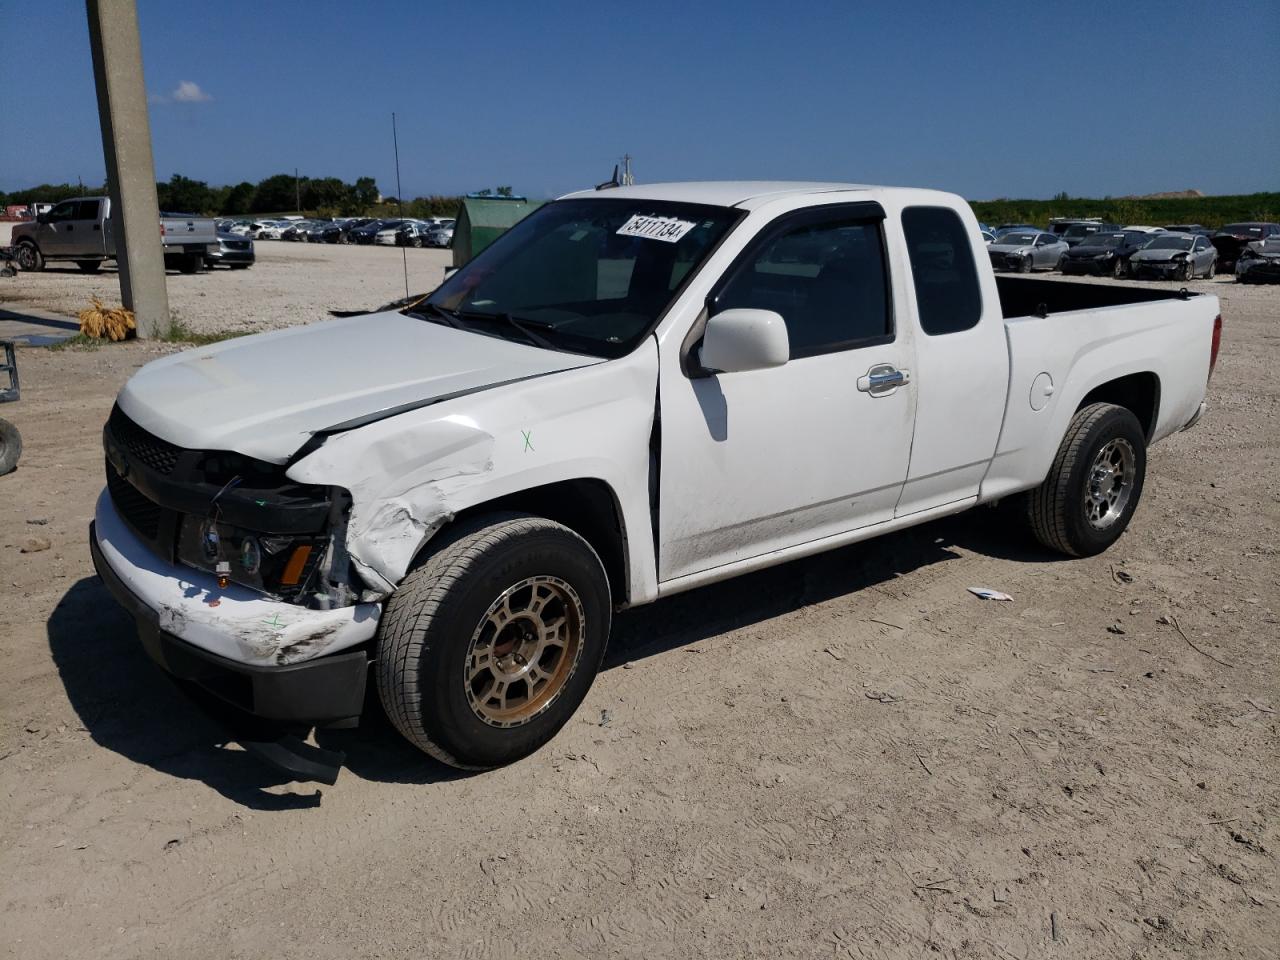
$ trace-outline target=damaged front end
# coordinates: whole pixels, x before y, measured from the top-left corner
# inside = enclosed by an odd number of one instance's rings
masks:
[[[161,559],[212,574],[223,588],[233,582],[284,602],[322,611],[352,604],[360,591],[353,583],[345,543],[345,527],[351,498],[340,488],[298,483],[288,478],[282,467],[232,452],[185,450],[143,430],[116,406],[104,428],[107,487],[117,511],[132,530]]]

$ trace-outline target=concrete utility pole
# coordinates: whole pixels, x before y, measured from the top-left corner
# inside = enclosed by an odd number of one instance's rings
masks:
[[[111,210],[123,305],[134,313],[139,337],[153,336],[170,325],[162,243],[159,232],[159,212],[135,0],[86,0],[86,5]]]

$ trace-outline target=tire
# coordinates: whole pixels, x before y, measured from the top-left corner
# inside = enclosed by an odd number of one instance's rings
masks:
[[[198,272],[203,265],[203,257],[196,254],[182,255],[178,260],[178,269],[185,274],[194,274]]]
[[[90,274],[98,272],[101,266],[101,261],[95,260],[81,260],[76,262],[77,267],[83,272]]]
[[[245,263],[232,263],[227,265],[233,270],[242,270],[247,269],[253,264]]]
[[[19,267],[25,271],[41,271],[45,269],[45,260],[35,243],[28,241],[22,241],[17,244],[15,251],[15,258]]]
[[[513,762],[541,748],[568,721],[588,692],[604,655],[611,619],[609,583],[599,557],[586,541],[564,526],[539,517],[508,513],[490,515],[462,524],[409,574],[387,603],[380,627],[375,673],[380,700],[393,724],[409,741],[439,761],[464,769],[487,769]],[[561,620],[553,635],[561,638],[558,657],[555,644],[543,646],[547,632],[533,606]],[[522,676],[502,684],[499,677],[536,670],[545,667],[537,687]],[[487,668],[472,653],[487,648],[490,652]],[[508,707],[505,697],[515,690],[516,703]]]
[[[1119,257],[1117,257],[1112,269],[1112,275],[1114,279],[1122,279],[1125,275],[1127,271],[1123,260]]]
[[[0,418],[0,476],[10,473],[16,469],[22,450],[22,440],[19,431],[13,424],[6,420]]]
[[[1073,557],[1093,556],[1104,551],[1123,534],[1140,499],[1145,478],[1146,456],[1146,437],[1135,415],[1125,407],[1097,402],[1079,410],[1072,419],[1045,481],[1026,496],[1027,520],[1036,538],[1046,547]],[[1119,461],[1120,469],[1111,475],[1102,471]]]
[[[1032,272],[1033,268],[1033,256],[1029,255],[1021,260],[1018,267],[1018,272],[1022,274],[1028,274]]]
[[[1188,258],[1181,272],[1183,281],[1188,282],[1195,279],[1195,268],[1193,259]]]

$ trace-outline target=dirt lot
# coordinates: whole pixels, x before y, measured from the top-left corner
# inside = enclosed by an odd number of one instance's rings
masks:
[[[1280,290],[1218,283],[1228,327],[1206,421],[1153,449],[1145,497],[1130,531],[1107,556],[1065,563],[1029,546],[988,509],[621,614],[607,665],[577,718],[538,756],[491,774],[460,776],[413,752],[376,716],[360,730],[320,736],[350,756],[336,787],[289,784],[235,746],[167,684],[136,644],[131,625],[92,573],[84,538],[101,479],[100,428],[119,385],[164,346],[22,352],[24,402],[8,409],[28,441],[22,467],[0,484],[0,953],[21,958],[677,957],[1273,957],[1280,938],[1280,590],[1277,585],[1280,520]],[[261,263],[249,273],[170,278],[172,303],[190,323],[276,325],[395,297],[399,252],[261,244]],[[71,310],[112,281],[61,272],[1,281],[0,297]],[[981,602],[964,590],[980,584],[1011,592],[1013,604]],[[441,255],[409,250],[412,267],[430,272]]]
[[[453,254],[447,250],[262,241],[255,244],[256,264],[248,270],[232,271],[225,267],[194,275],[168,272],[168,292],[172,314],[195,332],[266,330],[324,319],[330,309],[345,310],[369,309],[405,296],[405,266],[411,291],[430,290],[440,283]],[[85,275],[71,262],[54,262],[42,273],[21,273],[0,287],[0,302],[13,301],[74,316],[94,295],[111,304],[120,302],[119,281],[113,264],[94,275]]]

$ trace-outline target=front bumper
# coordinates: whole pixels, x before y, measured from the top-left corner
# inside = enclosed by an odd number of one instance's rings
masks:
[[[1061,265],[1061,271],[1068,275],[1096,275],[1101,276],[1110,275],[1114,270],[1114,260],[1075,259],[1065,258]]]
[[[374,637],[381,609],[379,604],[363,604],[335,610],[311,610],[271,599],[235,584],[220,590],[211,574],[161,561],[124,525],[105,491],[99,500],[90,532],[90,549],[95,568],[114,597],[135,617],[144,649],[167,672],[198,687],[245,714],[272,721],[325,725],[358,718],[364,699],[369,654],[362,646]]]
[[[1155,276],[1160,278],[1177,279],[1185,267],[1185,261],[1136,261],[1130,260],[1130,266],[1132,275],[1137,278],[1149,275]]]
[[[207,258],[211,263],[233,264],[254,264],[256,259],[254,250],[220,250],[207,254]]]

